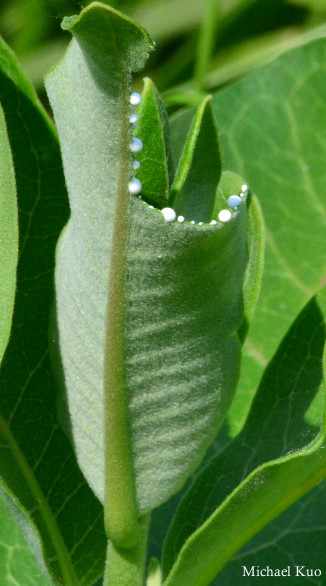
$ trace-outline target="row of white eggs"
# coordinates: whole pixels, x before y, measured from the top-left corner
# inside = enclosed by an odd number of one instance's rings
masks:
[[[242,198],[248,191],[248,185],[242,185],[240,195],[231,195],[227,201],[227,205],[235,211],[236,211],[242,202]],[[173,222],[177,220],[179,223],[183,223],[186,219],[182,216],[177,216],[176,212],[171,207],[166,207],[161,210],[164,220],[169,223]],[[142,188],[142,184],[137,178],[133,177],[128,184],[128,189],[130,194],[135,195],[139,194]],[[138,138],[133,137],[130,144],[130,151],[133,153],[137,153],[141,151],[143,147],[142,141]],[[218,215],[218,220],[223,223],[226,223],[230,221],[232,217],[231,211],[227,209],[222,209]],[[141,95],[136,92],[132,92],[130,99],[131,106],[136,106],[140,104],[142,99]],[[131,124],[134,126],[138,119],[136,114],[132,113],[129,119]],[[140,162],[134,159],[133,164],[133,169],[136,170],[140,168]],[[211,220],[210,225],[217,225],[217,220]],[[191,224],[196,224],[196,221],[191,221]],[[154,206],[149,206],[150,209],[154,209]],[[204,222],[199,222],[200,227]]]

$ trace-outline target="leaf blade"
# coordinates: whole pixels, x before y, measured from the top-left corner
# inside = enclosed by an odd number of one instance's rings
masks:
[[[293,325],[265,373],[248,418],[242,431],[201,473],[186,497],[177,514],[166,547],[165,568],[166,572],[175,551],[183,543],[178,557],[166,581],[167,586],[174,579],[176,584],[183,584],[183,575],[190,580],[189,572],[194,574],[193,583],[207,584],[239,548],[268,522],[326,477],[326,469],[324,449],[325,433],[323,362],[324,358],[326,294],[325,290],[309,302]],[[194,546],[201,549],[201,563],[195,568],[196,561],[191,561]],[[209,503],[203,516],[199,503],[203,498]],[[208,541],[213,539],[214,547],[209,550]],[[187,528],[182,524],[187,517]],[[198,529],[191,533],[197,524]]]
[[[112,149],[109,129],[103,126],[102,110],[106,112],[106,124],[110,118],[107,104],[96,105],[96,88],[93,82],[85,80],[90,73],[90,68],[85,71],[81,81],[74,77],[74,99],[69,100],[75,107],[73,118],[60,91],[53,95],[55,77],[66,79],[68,64],[62,63],[47,81],[63,147],[63,155],[72,205],[72,219],[59,244],[57,258],[58,307],[61,340],[68,385],[74,384],[75,404],[73,417],[76,423],[77,451],[86,448],[88,418],[92,420],[92,446],[85,455],[83,468],[99,497],[103,499],[103,445],[99,433],[103,401],[103,364],[110,390],[106,392],[108,421],[106,449],[111,468],[107,486],[111,485],[107,523],[111,528],[110,533],[118,543],[127,542],[128,524],[126,519],[124,535],[119,535],[122,508],[125,504],[121,452],[126,470],[131,467],[127,449],[123,444],[128,440],[128,429],[121,435],[121,422],[126,421],[126,407],[129,420],[138,515],[149,511],[177,490],[202,456],[208,444],[224,417],[233,392],[239,366],[239,342],[235,331],[242,319],[242,279],[246,262],[246,204],[237,211],[228,225],[217,224],[193,227],[190,223],[167,225],[158,209],[153,211],[139,198],[131,198],[126,211],[129,165],[125,164],[121,200],[108,192],[106,168],[116,166],[118,148]],[[174,412],[162,393],[160,405],[155,405],[155,389],[152,383],[143,382],[155,366],[156,357],[147,353],[148,348],[161,347],[163,342],[165,364],[160,364],[155,376],[161,389],[169,387],[171,396],[175,393]],[[186,419],[189,442],[186,457],[183,451],[188,445],[179,438],[178,451],[160,435],[168,421],[175,438]],[[85,134],[94,132],[94,119],[86,115],[83,106],[90,103],[96,115],[97,154],[93,159],[85,145]],[[208,374],[202,375],[201,382],[193,381],[195,364],[207,364],[213,356],[214,376],[207,390],[196,384],[207,384]],[[172,339],[179,341],[179,350],[184,363],[178,373],[174,362]],[[103,345],[106,302],[113,282],[113,292],[108,304],[107,349],[103,357]],[[72,329],[71,322],[79,326],[74,348],[64,348]],[[92,120],[83,136],[78,136],[79,117]],[[87,189],[80,183],[85,168],[94,169]],[[200,415],[197,431],[191,423],[193,404]],[[107,280],[109,261],[118,268],[113,279]],[[76,253],[79,228],[88,248],[81,242],[82,252]],[[85,393],[84,430],[80,418],[82,393]],[[112,246],[109,250],[106,236],[114,222]],[[88,351],[94,348],[97,367],[91,366]],[[164,457],[163,471],[159,473],[156,460]],[[169,468],[173,451],[175,455],[175,465],[172,474]],[[211,111],[205,102],[203,110],[211,122]],[[148,400],[149,418],[140,404]],[[87,396],[89,382],[93,384],[91,402]],[[211,307],[210,294],[218,297],[218,303]],[[192,359],[201,345],[201,353],[197,363]],[[148,442],[158,428],[154,457],[154,441]],[[68,121],[76,134],[71,142],[71,129],[67,133]],[[184,336],[192,340],[192,347],[186,348]],[[205,275],[205,288],[201,288],[200,273]],[[95,249],[97,260],[97,274],[93,269]],[[76,42],[70,48],[77,60]],[[201,253],[206,252],[206,264],[202,266]],[[188,401],[183,408],[182,387]],[[152,416],[157,406],[160,422]],[[177,394],[173,384],[173,376],[179,385]],[[89,306],[85,302],[86,296],[94,298]],[[149,475],[155,478],[155,486],[149,484]],[[86,56],[78,52],[78,64]],[[82,361],[80,351],[82,342],[85,347]],[[111,117],[116,128],[118,115]],[[79,271],[85,288],[81,291]],[[72,362],[77,370],[68,372]],[[92,471],[85,459],[91,459]],[[128,240],[125,250],[126,223]],[[95,406],[94,412],[90,411],[90,402]],[[163,319],[167,307],[169,318]],[[152,307],[149,315],[146,302]],[[92,185],[95,174],[99,180]],[[193,268],[199,273],[192,277]],[[122,140],[125,158],[126,145]],[[73,279],[71,269],[76,272]]]
[[[168,119],[166,109],[154,84],[149,78],[145,78],[144,83],[144,89],[142,95],[142,101],[137,110],[138,119],[134,133],[134,136],[141,138],[144,145],[142,151],[136,156],[140,163],[140,169],[136,172],[137,178],[142,182],[142,196],[144,200],[158,208],[162,208],[169,204],[170,188],[173,179],[174,171],[170,141]]]
[[[57,286],[57,311],[63,361],[73,433],[80,465],[97,496],[103,501],[105,496],[105,523],[111,537],[118,545],[125,547],[135,540],[138,532],[130,449],[129,432],[123,388],[124,383],[122,334],[125,260],[125,243],[127,235],[128,186],[130,163],[129,95],[132,71],[136,71],[143,66],[153,45],[146,31],[122,14],[106,6],[94,3],[83,10],[80,16],[64,20],[64,25],[74,36],[65,57],[49,76],[46,85],[59,131],[64,165],[72,212],[71,218],[61,238],[57,254],[56,282]],[[93,362],[89,362],[89,344],[81,345],[79,340],[88,340],[93,333]],[[84,371],[80,370],[79,362],[71,360],[76,348],[85,365]],[[95,408],[81,410],[81,402],[89,403],[90,399]],[[71,323],[79,324],[77,336],[71,335]],[[82,292],[77,284],[81,276],[86,286]],[[81,118],[89,119],[89,124],[80,125]],[[85,138],[93,149],[85,148]],[[100,415],[104,408],[106,424]],[[87,245],[91,240],[92,250]]]
[[[48,335],[53,288],[54,252],[57,236],[67,217],[66,194],[57,139],[53,126],[40,106],[31,86],[22,73],[11,51],[1,40],[0,61],[0,97],[6,118],[10,143],[14,159],[19,207],[20,235],[20,254],[12,332],[0,372],[2,393],[0,398],[2,419],[1,470],[2,482],[9,495],[14,493],[19,502],[13,503],[12,508],[32,548],[37,544],[36,556],[41,567],[47,566],[51,575],[62,580],[62,549],[66,550],[70,559],[70,578],[66,577],[67,583],[90,583],[102,573],[105,553],[105,541],[103,546],[101,508],[86,485],[77,466],[72,449],[56,421],[56,386],[49,357],[49,342]],[[45,526],[43,516],[26,480],[26,474],[34,477],[35,486],[47,503],[52,515],[53,531],[61,535],[63,546],[56,550],[55,543]],[[71,515],[74,508],[84,513],[79,516]],[[23,468],[18,464],[23,458],[26,464]],[[97,561],[93,563],[91,551]],[[78,576],[74,582],[75,571]]]
[[[221,159],[216,124],[211,107],[211,98],[207,97],[203,101],[196,113],[190,128],[178,166],[171,193],[172,204],[178,214],[183,215],[187,221],[201,221],[208,222],[212,219],[216,190],[221,174]]]

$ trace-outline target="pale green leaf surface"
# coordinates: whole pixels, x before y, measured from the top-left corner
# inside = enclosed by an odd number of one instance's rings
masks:
[[[19,259],[12,331],[0,371],[0,436],[0,471],[5,492],[12,511],[42,569],[47,564],[51,574],[69,586],[91,584],[103,571],[106,541],[104,534],[102,508],[90,490],[78,468],[72,448],[57,423],[56,388],[49,357],[49,318],[53,297],[54,252],[58,235],[67,218],[67,202],[58,144],[54,128],[41,108],[30,84],[23,76],[11,51],[2,41],[0,47],[0,98],[5,114],[16,176],[19,216]],[[10,494],[15,494],[15,500],[11,501]]]
[[[0,364],[7,345],[10,333],[14,301],[16,280],[16,272],[18,253],[18,218],[16,198],[16,190],[13,165],[10,146],[7,134],[6,124],[1,106],[0,107],[0,297],[1,301],[0,308]]]
[[[246,261],[246,207],[244,203],[229,224],[193,226],[189,222],[166,224],[159,209],[153,210],[137,197],[131,197],[128,212],[127,249],[119,258],[109,239],[116,235],[119,247],[125,236],[126,215],[114,215],[114,207],[117,199],[117,214],[121,214],[120,204],[126,196],[130,167],[130,157],[124,136],[129,134],[129,113],[125,106],[130,90],[127,82],[133,62],[121,64],[118,59],[107,59],[114,47],[110,45],[106,29],[114,12],[95,4],[71,25],[76,37],[64,59],[48,78],[47,85],[59,131],[72,213],[71,219],[61,238],[57,255],[57,303],[61,348],[75,443],[81,466],[97,495],[103,500],[104,490],[103,435],[104,361],[112,358],[104,355],[106,304],[109,295],[109,315],[115,321],[123,303],[123,319],[112,325],[108,319],[107,343],[118,358],[107,371],[110,382],[113,370],[122,387],[109,385],[106,392],[108,415],[111,425],[107,430],[107,482],[110,487],[109,504],[112,516],[117,516],[116,531],[119,524],[119,510],[114,510],[114,505],[124,492],[124,466],[129,467],[129,457],[122,443],[130,439],[132,471],[138,510],[144,512],[157,506],[177,490],[198,463],[224,418],[232,397],[239,366],[239,340],[235,332],[242,320],[242,282]],[[125,42],[131,43],[129,55],[146,55],[149,45],[141,29],[122,18]],[[92,12],[97,29],[92,38],[101,48],[89,46],[83,39],[83,22]],[[111,267],[118,270],[118,283],[107,284],[111,258]],[[95,11],[101,11],[100,25],[96,25]],[[123,296],[111,295],[115,285]],[[107,54],[103,52],[102,33],[105,37]],[[119,272],[125,261],[126,267],[123,277]],[[236,187],[239,192],[242,181],[238,178]],[[118,216],[117,232],[112,226]]]
[[[131,161],[128,148],[131,135],[129,128],[129,100],[131,81],[131,71],[144,65],[151,47],[150,40],[144,31],[130,20],[104,5],[94,3],[85,9],[80,16],[64,21],[75,36],[64,58],[48,77],[46,84],[59,133],[64,166],[71,207],[71,219],[60,240],[57,256],[56,280],[57,286],[57,306],[61,351],[74,438],[80,465],[93,489],[102,501],[104,496],[104,422],[103,418],[104,400],[104,353],[110,252],[113,223],[117,194],[122,189],[127,190]]]
[[[208,585],[214,576],[241,546],[261,528],[323,479],[326,475],[325,448],[325,418],[324,413],[325,391],[323,375],[323,349],[325,341],[326,294],[325,289],[306,306],[293,325],[267,369],[261,383],[248,418],[242,432],[221,452],[211,461],[198,477],[179,508],[167,540],[164,559],[164,571],[166,575],[176,557],[176,562],[165,584],[178,586],[182,584]]]
[[[159,212],[147,210],[142,202],[135,200],[130,231],[130,247],[128,253],[128,277],[126,285],[126,331],[127,379],[132,421],[132,439],[140,506],[143,499],[148,507],[153,508],[182,486],[186,478],[200,462],[204,452],[224,418],[231,399],[238,372],[239,343],[234,331],[241,320],[242,291],[241,284],[246,259],[245,234],[245,205],[228,225],[194,227],[190,223],[165,225]]]
[[[133,135],[141,138],[144,146],[141,152],[136,154],[134,158],[139,161],[141,165],[140,169],[136,171],[135,175],[142,182],[142,198],[150,204],[154,205],[158,208],[163,208],[168,205],[170,193],[170,189],[174,176],[174,167],[170,142],[168,117],[164,105],[156,88],[152,81],[149,78],[145,79],[144,89],[142,93],[142,101],[137,110],[138,120]]]

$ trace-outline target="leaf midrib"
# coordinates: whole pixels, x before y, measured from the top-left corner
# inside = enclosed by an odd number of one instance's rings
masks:
[[[0,414],[0,430],[4,438],[19,469],[23,475],[40,512],[52,543],[57,555],[57,560],[60,567],[65,586],[78,586],[79,583],[72,564],[70,556],[61,534],[54,516],[33,472],[19,446],[4,418]]]
[[[132,457],[130,427],[126,397],[124,341],[125,285],[127,254],[129,193],[127,187],[129,163],[130,157],[129,151],[130,129],[128,119],[129,108],[128,93],[128,74],[121,74],[121,93],[124,98],[121,108],[121,146],[119,178],[112,233],[107,301],[104,370],[104,410],[105,432],[105,500],[104,514],[106,530],[112,541],[120,542],[122,547],[127,547],[132,544],[138,533],[135,479]]]

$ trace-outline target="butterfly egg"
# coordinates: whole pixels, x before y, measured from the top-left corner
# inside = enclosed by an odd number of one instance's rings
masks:
[[[172,208],[166,207],[168,208],[163,208],[161,211],[163,215],[165,221],[169,223],[172,222],[174,222],[176,219],[177,218],[176,213]]]
[[[184,217],[180,215],[181,216],[178,216],[177,220],[179,223],[183,223],[185,219]]]
[[[191,221],[191,224],[194,225],[195,225],[196,222],[195,221]]]
[[[232,216],[230,210],[226,210],[221,210],[218,215],[218,218],[220,222],[225,223],[229,222],[231,220]]]
[[[136,92],[133,92],[130,97],[130,103],[132,106],[136,106],[140,104],[142,100],[142,98],[140,94]]]
[[[134,153],[138,153],[139,152],[143,149],[143,145],[142,141],[138,138],[136,138],[134,137],[130,143],[130,151]]]
[[[134,178],[130,180],[128,184],[128,189],[129,193],[133,195],[137,195],[141,191],[142,187],[142,185],[140,181],[138,179]]]
[[[227,205],[232,208],[234,209],[241,205],[242,201],[240,197],[237,195],[232,195],[228,198],[227,203]]]
[[[217,223],[217,221],[215,220],[213,220],[209,223],[212,225],[216,225]]]
[[[240,195],[247,193],[248,189],[248,185],[247,184],[243,184],[241,187],[241,190],[242,194]]]
[[[133,114],[130,115],[129,120],[131,124],[133,124],[137,123],[138,119],[138,116],[137,115],[133,113]]]
[[[199,226],[202,226],[203,224],[203,222],[199,222]]]
[[[140,162],[136,160],[134,160],[132,164],[132,166],[134,170],[138,170],[141,166]]]

